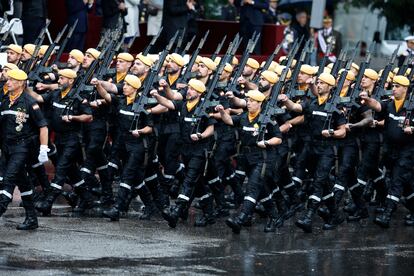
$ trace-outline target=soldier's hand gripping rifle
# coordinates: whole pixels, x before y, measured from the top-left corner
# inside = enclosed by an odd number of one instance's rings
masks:
[[[387,82],[388,77],[390,73],[393,69],[394,68],[400,46],[401,45],[399,45],[392,55],[389,62],[388,63],[385,67],[382,73],[380,78],[377,82],[372,94],[375,100],[380,101],[385,97],[389,97],[393,94],[391,90],[385,90],[385,85]]]
[[[46,73],[50,73],[52,72],[52,68],[46,66],[47,62],[53,53],[53,52],[55,48],[59,43],[68,26],[69,25],[65,25],[61,32],[59,33],[52,44],[48,46],[48,47],[44,55],[38,65],[36,65],[34,69],[29,72],[28,77],[28,78],[30,82],[29,86],[32,86],[33,82],[42,82],[43,80],[41,76]]]
[[[44,39],[46,32],[47,29],[51,21],[47,19],[46,24],[40,33],[34,44],[35,44],[35,48],[33,53],[31,57],[25,64],[22,70],[28,73],[36,63],[38,59],[38,55],[39,51]]]
[[[359,95],[362,91],[362,87],[361,85],[362,79],[364,75],[365,70],[368,68],[371,61],[371,56],[374,49],[375,43],[371,43],[371,45],[367,53],[365,60],[360,64],[360,68],[356,77],[353,87],[350,87],[347,95],[348,96],[343,99],[346,103],[345,102],[345,106],[347,109],[351,109],[352,107],[359,108],[360,106]],[[355,59],[355,56],[356,52],[355,50],[353,59],[351,60]],[[348,112],[348,115],[350,115],[350,112]],[[349,121],[349,116],[348,119]]]
[[[407,56],[405,58],[403,63],[399,69],[397,73],[397,75],[405,75],[405,74],[408,69],[409,64],[413,62],[414,55],[412,51],[409,52],[411,53]]]
[[[142,55],[146,56],[155,44],[159,37],[162,32],[163,28],[164,27],[161,27],[158,32],[152,39],[148,46],[146,47],[142,53]]]
[[[193,117],[195,121],[194,126],[192,132],[193,134],[200,133],[201,129],[200,128],[202,120],[209,117],[208,111],[213,107],[219,104],[219,102],[213,100],[214,96],[214,92],[225,66],[232,58],[232,53],[235,52],[236,42],[235,44],[231,43],[222,59],[221,59],[212,79],[211,80],[207,89],[207,92],[202,99],[200,104],[198,104],[194,112]]]
[[[238,67],[231,80],[225,90],[226,91],[231,91],[235,94],[240,94],[240,93],[237,88],[238,86],[238,80],[239,78],[242,74],[244,68],[250,55],[254,50],[259,38],[260,38],[260,34],[256,35],[258,36],[254,35],[256,39],[250,39],[246,48],[242,56]]]
[[[101,53],[98,58],[94,60],[83,75],[77,77],[71,89],[68,94],[69,103],[66,106],[62,112],[62,116],[68,115],[73,106],[75,101],[77,100],[81,102],[84,101],[80,94],[84,91],[88,91],[87,86],[90,82],[103,59],[105,55],[110,49],[113,45],[114,42],[110,42],[107,46]]]
[[[262,68],[258,72],[253,79],[252,82],[253,83],[257,85],[258,83],[262,72],[268,70],[272,62],[277,55],[281,49],[283,44],[283,40],[279,45],[277,45],[271,55],[270,54]]]
[[[134,102],[132,108],[132,112],[134,112],[134,116],[130,128],[130,132],[138,129],[139,119],[142,113],[148,114],[145,107],[149,102],[149,93],[153,88],[154,82],[158,79],[158,75],[162,67],[167,56],[171,50],[178,36],[178,31],[170,41],[166,48],[162,52],[158,60],[157,64],[152,66],[148,76],[147,76],[143,90],[139,96],[137,92],[137,94]]]
[[[65,49],[68,42],[72,37],[73,33],[76,28],[78,23],[78,19],[76,19],[76,20],[70,28],[65,38],[59,48],[59,51],[58,51],[54,60],[54,64],[55,63],[59,62],[62,55],[63,54]]]
[[[192,74],[191,70],[195,62],[197,57],[203,46],[209,34],[209,31],[207,31],[203,38],[200,41],[197,47],[193,53],[189,61],[186,66],[184,71],[180,77],[177,81],[177,83],[187,83],[191,77],[193,75]]]
[[[211,57],[211,58],[214,62],[215,59],[219,54],[226,40],[227,36],[228,35],[225,35],[222,40],[218,45],[215,51]]]
[[[338,82],[336,86],[333,90],[331,97],[328,100],[326,104],[324,109],[327,114],[327,116],[324,125],[324,129],[328,130],[330,134],[333,134],[334,129],[332,127],[332,121],[334,113],[338,113],[339,115],[342,111],[340,109],[339,105],[343,104],[343,100],[341,99],[340,94],[344,85],[346,78],[347,74],[351,67],[353,59],[352,58],[347,61],[347,63],[345,68],[341,73]]]
[[[313,40],[309,39],[306,43],[304,49],[303,49],[299,59],[297,62],[292,74],[289,87],[285,93],[289,99],[293,99],[297,97],[300,97],[305,95],[305,91],[299,90],[297,88],[297,80],[301,67],[304,63],[306,58],[309,51],[313,51],[311,45]],[[296,53],[298,51],[299,45],[297,45],[295,50],[292,46]]]

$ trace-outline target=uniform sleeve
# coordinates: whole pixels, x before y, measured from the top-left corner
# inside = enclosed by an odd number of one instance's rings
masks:
[[[153,127],[154,123],[153,120],[153,116],[150,114],[145,114],[144,123],[145,126],[148,126]]]
[[[172,101],[172,102],[176,111],[180,111],[181,110],[184,103],[183,101],[177,101],[176,100]]]
[[[207,120],[207,126],[213,125],[217,123],[217,120],[215,118],[211,117],[210,116]]]
[[[40,95],[43,99],[44,103],[51,103],[53,95],[53,93],[56,93],[54,92],[47,92],[49,93],[45,93]]]
[[[45,127],[48,125],[46,120],[41,110],[39,105],[35,102],[30,101],[28,105],[30,106],[28,108],[29,112],[29,116],[37,127],[40,128]]]
[[[187,91],[187,89],[179,89],[177,92],[182,95],[183,99],[187,98],[186,97]]]
[[[282,138],[282,134],[280,130],[279,126],[276,122],[276,124],[268,124],[267,129],[268,132],[266,136],[267,138],[268,139],[276,137],[278,138]]]
[[[123,93],[123,85],[125,84],[121,83],[117,83],[116,85],[117,93],[118,95],[122,95]]]
[[[240,126],[241,116],[239,115],[232,115],[231,117],[233,121],[233,125],[236,127],[239,127]]]
[[[80,114],[77,115],[81,115],[83,114],[87,115],[92,115],[92,110],[90,106],[88,105],[90,104],[85,104],[79,103],[79,108]]]
[[[308,111],[309,107],[309,101],[304,101],[299,104],[302,106],[302,113],[306,113]]]
[[[388,101],[382,101],[381,103],[380,101],[381,107],[381,112],[377,113],[378,119],[381,120],[387,117],[389,112],[389,108],[388,107],[390,102]]]
[[[336,114],[336,119],[335,117],[336,125],[337,127],[343,125],[347,123],[347,120],[344,114],[342,112],[340,113],[333,113]]]

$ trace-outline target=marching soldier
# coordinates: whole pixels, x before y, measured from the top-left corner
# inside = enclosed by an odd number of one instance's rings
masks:
[[[8,94],[0,106],[1,114],[0,118],[2,130],[2,156],[5,162],[3,188],[0,192],[0,217],[6,210],[8,205],[11,201],[15,186],[17,185],[20,191],[24,209],[26,213],[26,217],[25,221],[17,226],[17,230],[32,230],[38,228],[38,223],[35,209],[33,201],[33,188],[27,178],[26,168],[29,164],[30,156],[33,147],[40,144],[40,149],[38,158],[40,162],[44,163],[48,160],[47,153],[49,150],[47,146],[48,141],[48,132],[47,123],[41,111],[39,106],[28,94],[24,93],[25,83],[27,77],[26,73],[18,69],[13,69],[8,72],[8,78],[7,82]]]
[[[312,219],[319,205],[324,201],[330,212],[330,216],[322,228],[326,230],[332,229],[344,221],[343,217],[338,213],[338,208],[335,201],[335,198],[330,185],[329,178],[330,171],[334,164],[334,144],[335,139],[341,139],[345,137],[346,133],[345,125],[346,121],[343,114],[334,113],[332,120],[332,129],[327,129],[326,120],[328,115],[325,110],[326,103],[329,98],[331,88],[335,86],[336,82],[334,77],[330,74],[326,73],[322,73],[316,82],[318,97],[308,102],[299,103],[294,103],[285,95],[280,95],[279,99],[283,102],[287,109],[297,112],[303,112],[305,116],[305,123],[309,124],[311,138],[310,157],[314,162],[314,180],[312,184],[313,191],[308,200],[307,211],[300,219],[296,221],[296,225],[308,233],[312,232]]]
[[[41,202],[35,207],[41,212],[46,215],[50,214],[52,206],[57,197],[62,193],[65,182],[69,178],[74,190],[87,204],[86,208],[93,208],[93,198],[89,191],[85,188],[85,182],[81,177],[77,162],[81,153],[80,135],[81,127],[81,123],[88,123],[92,121],[92,112],[89,106],[81,103],[78,98],[73,99],[70,93],[77,75],[72,69],[64,69],[59,71],[59,78],[58,83],[61,88],[41,95],[29,90],[30,95],[39,103],[43,103],[51,108],[51,112],[50,125],[55,134],[55,143],[57,150],[57,162],[55,165],[55,176],[50,184],[51,188],[47,193],[45,200]]]
[[[375,111],[381,114],[385,120],[384,125],[384,132],[386,149],[385,162],[387,170],[390,170],[391,180],[391,184],[386,199],[385,211],[376,217],[374,222],[380,226],[385,228],[389,227],[392,214],[400,200],[404,189],[407,195],[407,200],[406,205],[412,213],[414,210],[414,187],[412,177],[412,169],[414,165],[414,142],[413,135],[412,118],[405,116],[409,113],[404,104],[407,98],[408,88],[411,82],[405,77],[400,75],[394,77],[392,87],[394,99],[388,102],[379,102],[374,99],[369,97],[369,94],[365,91],[360,94],[363,103]]]
[[[23,50],[21,46],[14,44],[9,44],[6,51],[7,57],[7,62],[10,63],[15,64],[13,65],[19,66],[20,61]]]

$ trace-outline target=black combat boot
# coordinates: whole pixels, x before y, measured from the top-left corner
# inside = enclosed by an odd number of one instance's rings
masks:
[[[44,200],[37,203],[37,204],[35,207],[37,211],[41,212],[43,216],[48,216],[51,214],[51,210],[54,202],[59,195],[60,195],[62,191],[58,189],[51,187],[47,192],[47,193]]]
[[[277,228],[279,228],[284,225],[283,224],[284,220],[282,215],[277,213],[274,205],[272,200],[269,200],[263,203],[264,208],[265,207],[268,217],[266,225],[264,229],[264,232],[275,232]]]
[[[326,204],[329,210],[330,215],[328,221],[323,225],[323,229],[326,230],[332,230],[336,228],[339,225],[344,222],[345,219],[342,213],[338,210],[338,206],[336,202],[336,198],[335,197],[331,197],[325,201]]]
[[[163,218],[168,222],[168,224],[171,228],[175,228],[177,224],[179,217],[182,217],[184,212],[188,212],[187,208],[188,202],[183,200],[177,200],[176,205],[168,208],[168,207],[163,209],[161,213]]]
[[[396,203],[392,200],[387,198],[386,205],[384,212],[376,217],[374,221],[374,223],[375,223],[383,228],[389,228],[389,226],[391,219],[392,214],[396,207]]]
[[[295,222],[295,225],[300,228],[306,233],[312,233],[312,219],[317,209],[318,204],[317,202],[313,200],[309,200],[307,209],[302,217]]]
[[[150,191],[146,185],[143,185],[139,190],[138,188],[138,193],[144,205],[144,212],[139,217],[140,220],[150,220],[152,215],[157,212],[157,208],[155,204]]]
[[[30,195],[28,196],[24,196],[22,197],[22,201],[24,209],[25,209],[26,217],[23,223],[19,224],[16,228],[18,230],[33,230],[38,228],[38,222],[36,212],[33,201],[33,197]]]
[[[94,197],[92,193],[85,187],[84,186],[74,187],[76,193],[79,195],[80,199],[78,205],[74,208],[73,213],[76,215],[80,215],[84,214],[86,210],[93,209],[95,206]]]
[[[203,216],[195,220],[194,226],[199,227],[205,227],[208,225],[214,224],[216,222],[214,213],[213,200],[212,196],[208,196],[208,197],[201,200],[200,201],[200,205],[203,212]]]
[[[235,234],[239,234],[243,224],[245,224],[249,218],[248,219],[248,215],[243,212],[241,212],[238,216],[230,218],[229,217],[226,221],[227,226],[229,226]]]
[[[120,216],[120,212],[126,212],[127,210],[128,199],[130,196],[131,190],[128,189],[121,186],[120,186],[118,190],[118,193],[116,202],[113,207],[108,210],[104,210],[102,214],[103,214],[104,217],[108,218],[112,221],[119,221]]]
[[[79,198],[77,194],[75,192],[71,191],[64,191],[63,190],[62,195],[66,200],[71,207],[74,208],[78,205],[78,202]]]
[[[6,212],[8,204],[11,202],[11,199],[6,196],[2,194],[0,194],[0,217]]]

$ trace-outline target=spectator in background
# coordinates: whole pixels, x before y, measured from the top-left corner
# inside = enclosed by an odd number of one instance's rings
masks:
[[[295,35],[293,29],[291,28],[292,16],[288,13],[283,13],[278,16],[278,22],[281,26],[285,26],[285,28],[283,34],[284,40],[283,38],[282,45],[282,49],[285,56],[288,52],[289,52],[294,41],[294,37]]]
[[[409,35],[411,36],[408,36],[404,39],[406,43],[406,48],[403,53],[398,56],[398,66],[400,67],[404,62],[405,58],[411,54],[413,54],[414,56],[414,37],[413,35]],[[412,64],[409,66],[411,67],[414,65]]]
[[[204,7],[201,5],[199,1],[192,0],[188,0],[190,1],[187,1],[187,5],[189,8],[188,20],[187,25],[187,29],[185,41],[187,41],[191,40],[193,36],[197,35],[198,31],[198,26],[197,19],[202,18],[203,16],[204,11]],[[185,47],[185,45],[183,42],[183,47]]]
[[[276,24],[278,21],[278,14],[277,10],[278,0],[270,0],[269,3],[269,7],[265,16],[265,23],[272,24]]]
[[[144,4],[146,1],[147,7],[148,16],[147,31],[147,36],[155,36],[158,32],[161,26],[162,22],[163,7],[164,1],[162,0],[144,0]]]
[[[23,0],[22,13],[23,38],[23,44],[34,43],[40,32],[45,25],[47,16],[47,5],[46,0]]]
[[[327,50],[328,45],[332,42],[332,49],[329,58],[330,62],[335,62],[342,48],[342,36],[340,32],[333,30],[332,26],[333,26],[331,17],[328,16],[323,19],[323,28],[317,31],[316,36],[316,42],[318,57],[318,65],[325,54]]]
[[[127,14],[125,16],[126,30],[124,43],[128,44],[132,38],[136,35],[136,36],[140,36],[139,29],[139,8],[140,0],[125,0],[125,5],[127,10]],[[124,49],[126,49],[126,46],[124,45]]]
[[[66,52],[70,52],[73,49],[77,49],[83,51],[85,43],[85,36],[88,29],[88,12],[91,10],[95,0],[65,0],[65,4],[68,17],[67,20],[67,25],[72,26],[77,19],[78,23],[74,32],[71,39],[69,40],[65,50]]]
[[[125,16],[127,12],[126,6],[124,2],[125,1],[111,0],[102,0],[101,3],[102,10],[103,16],[103,24],[101,33],[104,34],[105,32],[114,30],[118,28],[119,28],[118,23],[120,22],[121,16]]]
[[[294,33],[294,40],[303,37],[303,39],[296,56],[295,58],[298,59],[307,40],[309,39],[310,35],[310,30],[308,24],[308,16],[306,11],[298,11],[295,18],[296,20],[297,21],[293,22],[291,26]]]
[[[0,14],[3,15],[6,11],[10,10],[10,0],[0,0]]]
[[[169,40],[173,37],[177,30],[181,30],[187,27],[188,21],[188,17],[190,10],[195,8],[191,1],[187,0],[164,0],[163,15],[162,22],[163,30],[162,34],[160,38],[160,45],[161,45],[160,49],[162,49],[168,44]]]
[[[249,0],[236,0],[235,3],[236,7],[240,7],[240,32],[243,42],[242,49],[246,47],[249,39],[251,38],[254,33],[259,34],[261,33],[264,22],[264,11],[268,10],[269,4],[269,0],[255,0],[257,1]],[[254,54],[260,54],[261,45],[260,38],[254,50]]]
[[[227,21],[237,21],[238,19],[238,12],[236,7],[234,4],[234,0],[228,0],[228,3],[221,8],[221,19]]]

